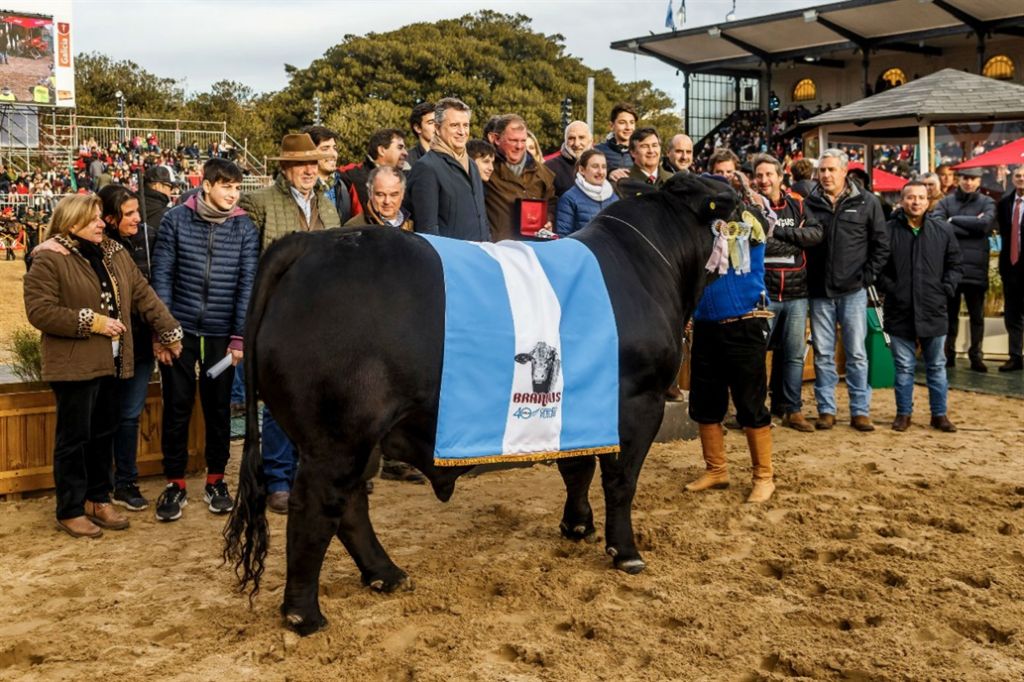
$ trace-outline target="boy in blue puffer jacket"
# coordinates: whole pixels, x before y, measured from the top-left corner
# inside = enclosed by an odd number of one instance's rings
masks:
[[[196,372],[199,367],[199,389],[206,430],[205,456],[208,474],[203,498],[212,513],[228,513],[234,506],[223,474],[229,457],[230,425],[230,394],[235,367],[242,358],[245,318],[259,255],[259,232],[245,212],[237,206],[241,193],[242,172],[233,162],[215,158],[203,165],[202,190],[164,215],[152,259],[152,286],[185,330],[181,356],[169,365],[161,365],[163,392],[162,447],[164,472],[168,482],[156,505],[156,518],[162,522],[179,519],[187,502],[185,478],[189,425],[196,389]],[[207,377],[207,371],[230,353],[233,365],[216,378]]]

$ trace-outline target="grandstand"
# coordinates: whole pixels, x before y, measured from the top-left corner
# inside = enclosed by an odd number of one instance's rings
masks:
[[[247,174],[245,184],[250,187],[264,186],[268,181],[266,158],[258,159],[249,152],[247,140],[240,142],[230,134],[224,121],[204,121],[83,116],[73,110],[19,104],[0,106],[0,161],[10,176],[38,172],[52,174],[65,171],[72,175],[80,159],[99,151],[112,155],[132,169],[143,164],[167,162],[173,157],[175,167],[186,177],[211,156],[228,156],[240,165]]]
[[[1024,7],[999,0],[848,0],[802,9],[612,42],[613,49],[649,56],[677,68],[683,79],[685,98],[685,129],[694,139],[697,158],[718,143],[732,146],[741,156],[752,148],[797,156],[803,151],[802,131],[795,127],[801,120],[950,67],[1016,83],[1024,83]]]

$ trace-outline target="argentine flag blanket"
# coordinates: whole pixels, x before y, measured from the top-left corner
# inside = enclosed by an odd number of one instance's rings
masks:
[[[568,239],[545,243],[506,241],[497,244],[469,242],[421,234],[439,254],[443,267],[446,302],[443,364],[434,463],[441,467],[511,461],[531,461],[618,451],[619,390],[617,329],[606,286],[596,258],[582,242]]]

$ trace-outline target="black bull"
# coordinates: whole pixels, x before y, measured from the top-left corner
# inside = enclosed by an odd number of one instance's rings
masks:
[[[438,409],[444,322],[443,275],[439,257],[423,239],[394,229],[329,231],[285,237],[268,249],[262,260],[251,300],[246,333],[247,430],[236,505],[225,529],[225,559],[233,563],[243,590],[251,581],[253,595],[258,591],[267,549],[266,488],[261,462],[257,418],[257,392],[298,448],[300,463],[290,499],[287,526],[287,578],[282,612],[288,625],[304,635],[326,624],[318,605],[318,578],[329,542],[337,535],[357,564],[364,584],[387,593],[409,582],[405,573],[391,561],[372,528],[363,476],[378,442],[386,457],[414,464],[427,478],[441,502],[452,496],[456,479],[472,467],[434,467],[432,456]],[[592,249],[604,276],[616,320],[620,347],[620,454],[599,456],[606,505],[605,546],[617,569],[636,574],[645,567],[634,540],[630,509],[641,467],[662,420],[665,390],[672,382],[680,362],[682,330],[696,306],[705,283],[705,264],[712,248],[711,220],[735,214],[739,199],[725,184],[679,173],[659,191],[619,201],[574,236]],[[560,526],[563,536],[578,541],[596,534],[588,493],[595,469],[595,456],[558,460],[567,494]]]

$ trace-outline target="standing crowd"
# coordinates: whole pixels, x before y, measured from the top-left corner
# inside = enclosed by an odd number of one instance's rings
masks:
[[[211,513],[228,513],[234,504],[224,474],[228,458],[234,369],[244,356],[245,317],[259,256],[274,241],[290,233],[354,226],[375,226],[473,241],[544,240],[571,237],[614,201],[660,187],[676,173],[694,173],[693,141],[681,132],[663,144],[657,129],[643,126],[629,103],[612,107],[607,138],[596,144],[586,122],[568,124],[560,150],[545,160],[523,118],[513,112],[484,122],[481,139],[470,139],[472,111],[462,100],[447,98],[413,107],[408,124],[415,141],[407,148],[405,131],[386,127],[371,134],[361,162],[339,166],[336,132],[319,125],[282,138],[273,185],[242,195],[242,168],[219,155],[204,163],[200,183],[171,202],[176,178],[162,163],[147,168],[140,193],[111,182],[94,194],[69,195],[58,203],[24,280],[29,321],[43,332],[43,379],[51,383],[57,400],[57,442],[54,454],[58,528],[74,536],[94,536],[130,525],[117,506],[137,512],[150,506],[137,485],[138,422],[154,368],[159,366],[164,404],[161,443],[166,484],[154,507],[158,520],[180,519],[190,499],[185,477],[189,423],[197,388],[206,426],[204,502]],[[719,276],[706,288],[693,317],[690,416],[698,423],[706,473],[685,487],[693,492],[728,485],[722,424],[731,396],[753,460],[751,502],[766,502],[774,492],[770,430],[772,413],[801,433],[836,426],[836,335],[843,334],[851,427],[872,432],[866,341],[869,288],[879,290],[896,365],[897,432],[910,428],[915,350],[920,345],[926,365],[932,428],[954,432],[946,407],[946,374],[962,295],[971,311],[979,296],[975,269],[985,266],[973,243],[996,217],[1004,237],[1007,326],[1011,331],[1011,359],[1002,369],[1020,371],[1024,281],[1020,256],[1024,168],[1014,171],[1015,193],[994,206],[977,193],[969,172],[962,172],[959,188],[937,201],[925,181],[904,186],[900,206],[887,221],[877,198],[849,176],[849,157],[839,149],[822,152],[813,180],[805,167],[788,181],[778,158],[759,154],[745,171],[733,151],[718,148],[708,159],[706,176],[732,186],[743,200],[742,220],[710,226],[717,244],[707,267]],[[262,420],[263,459],[271,512],[287,513],[297,465],[296,449],[268,410]],[[801,390],[808,321],[814,349],[816,418],[812,424],[803,413]],[[423,476],[405,463],[384,461],[384,476],[422,482]],[[981,339],[972,325],[971,364],[979,368]],[[767,349],[774,349],[771,372],[764,367]],[[681,396],[673,381],[666,398]]]

